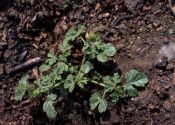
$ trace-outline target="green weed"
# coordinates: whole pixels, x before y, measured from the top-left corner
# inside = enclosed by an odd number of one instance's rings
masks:
[[[15,97],[16,101],[21,101],[26,91],[28,91],[29,98],[32,99],[36,98],[40,96],[47,95],[47,97],[43,105],[43,111],[47,114],[48,118],[53,119],[57,116],[57,113],[54,106],[57,96],[53,90],[67,90],[68,93],[72,93],[75,89],[77,87],[84,89],[87,87],[87,84],[93,86],[99,86],[99,89],[91,91],[92,95],[89,100],[91,110],[97,109],[101,113],[107,110],[108,101],[115,102],[124,97],[129,96],[133,97],[138,95],[137,88],[141,88],[145,87],[146,83],[148,82],[148,78],[143,74],[136,70],[132,70],[126,73],[125,79],[125,83],[121,83],[119,74],[116,72],[112,75],[105,75],[96,70],[95,63],[97,61],[103,64],[113,59],[116,53],[116,49],[111,43],[107,43],[103,42],[99,34],[97,33],[86,33],[86,35],[82,35],[85,31],[85,27],[83,25],[79,25],[76,29],[74,28],[69,29],[65,36],[64,42],[60,44],[60,49],[62,53],[60,55],[56,55],[53,51],[50,51],[47,56],[47,59],[44,64],[41,65],[39,69],[40,71],[40,78],[36,80],[34,84],[27,84],[28,75],[24,76],[19,83],[18,87],[16,89],[15,93]],[[77,39],[81,40],[82,44],[80,51],[82,55],[82,59],[79,64],[74,64],[70,62],[73,51],[71,50],[75,48],[75,43]],[[45,76],[43,72],[47,72]]]

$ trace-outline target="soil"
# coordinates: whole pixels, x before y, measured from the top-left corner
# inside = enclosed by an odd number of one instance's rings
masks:
[[[144,0],[140,2],[139,0],[101,0],[97,2],[94,0],[79,0],[67,1],[67,5],[63,0],[0,0],[0,100],[0,125],[79,125],[147,125],[175,125],[175,80],[174,71],[175,65],[175,61],[170,61],[161,66],[156,66],[156,61],[162,56],[158,54],[161,46],[165,43],[175,41],[175,27],[174,16],[166,0]],[[65,99],[59,98],[57,105],[58,117],[54,120],[49,120],[42,111],[42,105],[43,99],[39,99],[29,103],[26,96],[22,102],[16,102],[14,99],[14,89],[23,74],[33,74],[41,63],[39,63],[13,73],[9,73],[15,66],[34,58],[39,57],[44,60],[49,50],[53,49],[57,51],[59,43],[63,40],[66,32],[69,28],[78,24],[83,24],[87,27],[87,32],[92,31],[99,31],[105,41],[113,43],[118,49],[116,57],[116,61],[123,76],[129,69],[137,69],[148,75],[149,81],[147,87],[139,92],[139,96],[131,99],[125,99],[116,104],[109,104],[108,110],[105,114],[100,114],[90,111],[89,106],[81,93],[75,93],[74,98]]]

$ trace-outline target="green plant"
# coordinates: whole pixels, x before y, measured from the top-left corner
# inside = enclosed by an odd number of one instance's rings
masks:
[[[71,0],[64,0],[64,9],[66,9],[67,8],[70,1]]]
[[[44,94],[47,95],[46,100],[43,105],[43,110],[47,115],[51,119],[55,118],[57,114],[54,105],[57,95],[52,93],[56,92],[53,90],[66,90],[70,93],[74,92],[75,87],[80,87],[83,91],[87,86],[87,84],[91,86],[99,86],[98,89],[91,90],[92,94],[89,100],[90,104],[90,107],[92,110],[97,109],[101,113],[106,111],[107,107],[107,101],[117,102],[121,98],[128,96],[132,96],[133,97],[138,95],[137,88],[140,87],[144,87],[148,81],[147,77],[141,73],[136,70],[132,70],[127,73],[125,78],[126,84],[121,83],[119,74],[116,72],[111,75],[105,75],[96,70],[95,63],[99,62],[104,65],[108,60],[112,60],[115,55],[116,51],[115,47],[111,43],[107,43],[103,42],[99,34],[97,33],[87,33],[84,36],[85,26],[80,25],[76,29],[72,28],[66,33],[65,38],[62,44],[60,44],[60,49],[62,53],[58,56],[52,51],[49,52],[47,56],[48,57],[44,64],[40,66],[40,78],[35,81],[35,84],[27,84],[27,80],[28,76],[23,76],[15,92],[15,99],[20,102],[23,96],[24,96],[25,90],[28,90],[28,94],[30,99],[36,98]],[[73,55],[79,53],[79,57],[82,57],[79,60],[80,64],[73,64],[71,61]],[[81,44],[76,42],[81,40],[82,46],[76,48],[76,46]]]

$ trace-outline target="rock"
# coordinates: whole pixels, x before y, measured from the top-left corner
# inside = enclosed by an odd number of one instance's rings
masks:
[[[171,107],[171,103],[168,101],[164,101],[163,106],[166,111],[170,111]]]
[[[105,13],[101,15],[103,16],[101,17],[106,18],[110,16],[110,14],[109,13]]]
[[[101,25],[94,27],[92,30],[92,32],[101,32],[105,31],[106,27],[102,25]]]
[[[143,11],[147,11],[151,10],[151,8],[153,7],[144,5],[143,7]]]
[[[160,22],[153,22],[152,26],[155,28],[159,27],[160,26]]]
[[[164,27],[161,26],[157,27],[155,31],[159,32],[160,31],[164,29],[162,28]]]
[[[134,107],[130,107],[126,109],[127,114],[128,113],[132,113],[135,109]]]
[[[165,113],[164,118],[169,119],[171,117],[170,114],[166,114]]]
[[[95,9],[96,11],[100,9],[101,8],[101,4],[99,3],[98,2],[95,6]]]
[[[150,24],[149,23],[146,27],[150,29],[152,29],[152,25]]]
[[[164,56],[159,58],[158,58],[155,63],[156,68],[161,69],[161,68],[165,68],[166,67],[168,62],[168,58]]]
[[[124,3],[128,10],[132,12],[133,13],[134,13],[143,8],[143,2],[145,1],[141,0],[124,0]]]
[[[166,70],[173,70],[175,68],[175,64],[170,63],[170,65],[169,63],[166,67]]]
[[[174,32],[174,29],[169,29],[168,32],[170,35],[174,34],[175,30]]]
[[[95,4],[96,0],[87,0],[88,3],[92,5],[93,4]]]
[[[156,73],[160,76],[164,75],[163,74],[163,71],[159,69],[155,71],[157,72]]]
[[[4,65],[2,64],[0,64],[0,76],[3,75],[4,71]]]
[[[168,41],[162,45],[159,51],[159,53],[157,57],[159,58],[157,60],[161,62],[162,61],[164,60],[162,59],[166,59],[168,62],[174,59],[175,57],[175,43],[174,42],[170,42]]]

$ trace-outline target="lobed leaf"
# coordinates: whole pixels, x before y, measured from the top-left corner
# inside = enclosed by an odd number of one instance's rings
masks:
[[[27,81],[29,77],[30,76],[27,75],[23,76],[19,82],[19,83],[15,91],[15,100],[17,101],[21,101],[26,91],[28,81],[27,83]]]
[[[86,74],[90,72],[89,71],[93,69],[93,66],[91,62],[87,61],[88,62],[85,62],[84,66],[83,64],[81,71],[82,69],[82,72]]]
[[[144,86],[148,83],[148,79],[147,76],[141,73],[136,70],[132,70],[128,72],[128,74],[127,72],[125,77],[126,81],[126,82],[124,86],[124,90],[126,91],[128,95],[133,97],[138,95],[137,89],[134,87],[143,87],[141,88],[146,87]]]
[[[78,25],[77,29],[73,28],[70,28],[67,33],[66,32],[65,38],[63,42],[64,43],[60,45],[60,50],[61,48],[62,52],[64,52],[72,47],[72,43],[71,42],[75,40],[85,29],[86,28],[82,25]]]
[[[43,64],[39,67],[39,71],[42,72],[46,71],[51,68],[50,65],[44,64]]]
[[[56,118],[57,114],[57,113],[53,105],[57,97],[57,95],[53,94],[49,94],[47,97],[46,101],[43,103],[43,110],[46,114],[49,119],[53,119]]]
[[[107,56],[102,53],[98,55],[97,56],[97,60],[101,62],[106,62],[107,60]]]
[[[105,85],[105,91],[107,92],[111,92],[116,89],[116,87],[120,86],[117,84],[120,83],[120,78],[117,72],[116,74],[115,72],[114,76],[110,77],[111,76],[105,76],[103,79],[103,81]]]
[[[105,49],[103,53],[107,56],[110,57],[115,55],[116,51],[115,47],[110,43],[109,43],[105,45]]]
[[[92,111],[93,110],[98,107],[98,111],[101,113],[106,111],[107,107],[107,101],[104,99],[100,97],[98,93],[94,93],[89,100],[90,102],[90,106]]]
[[[50,51],[47,56],[48,58],[46,61],[46,63],[50,66],[56,63],[57,61],[57,57],[53,51]]]
[[[73,92],[73,91],[75,87],[75,83],[74,76],[70,74],[71,75],[68,75],[64,83],[64,88],[69,90],[70,93]]]

